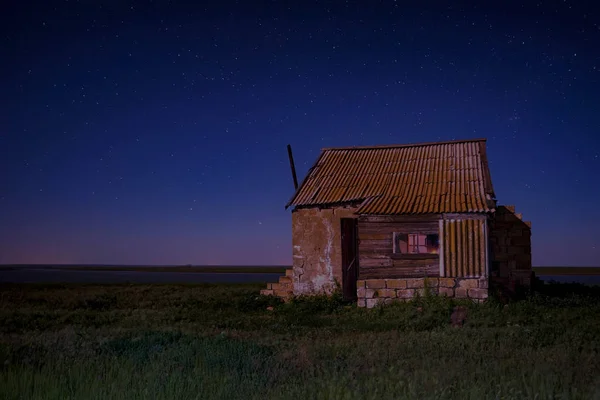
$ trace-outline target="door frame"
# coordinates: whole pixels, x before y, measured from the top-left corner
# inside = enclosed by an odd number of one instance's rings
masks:
[[[344,301],[357,301],[357,284],[359,268],[358,261],[358,218],[340,218],[341,236],[341,253],[342,283],[342,293]]]

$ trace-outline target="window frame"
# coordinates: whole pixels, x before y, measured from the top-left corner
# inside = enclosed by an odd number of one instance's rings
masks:
[[[421,259],[439,258],[440,243],[439,242],[439,232],[429,232],[425,233],[421,232],[393,232],[392,254],[392,258]],[[437,253],[419,252],[416,253],[410,252],[411,246],[419,248],[427,245],[427,235],[436,235],[438,240]],[[399,246],[398,242],[401,235],[406,237],[406,242],[407,252],[403,253],[399,252]],[[419,245],[419,237],[425,237],[425,245]],[[411,237],[417,238],[417,244],[410,244]]]

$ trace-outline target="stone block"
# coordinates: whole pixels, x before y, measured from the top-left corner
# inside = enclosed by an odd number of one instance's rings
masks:
[[[371,280],[366,280],[366,288],[371,289],[382,289],[386,287],[385,280],[383,279],[369,279]]]
[[[510,216],[508,216],[498,215],[493,224],[493,229],[495,229],[491,232],[496,235],[501,235],[505,234],[505,230],[511,228],[513,224],[511,223],[506,220],[510,220]]]
[[[486,299],[488,296],[488,290],[486,289],[473,288],[468,290],[468,297],[475,299]]]
[[[517,228],[513,228],[508,232],[508,236],[511,237],[519,237],[523,236],[523,232],[522,229]]]
[[[454,297],[454,289],[452,288],[444,287],[440,287],[439,290],[439,295],[441,296]]]
[[[467,289],[465,288],[457,288],[453,291],[455,292],[455,297],[458,298],[467,298],[468,296]]]
[[[274,295],[278,297],[287,297],[291,296],[292,292],[291,290],[274,290]]]
[[[365,280],[357,280],[357,288],[362,288],[366,287],[365,282]]]
[[[517,265],[515,269],[517,271],[531,271],[532,266],[531,263],[517,263]]]
[[[500,262],[504,262],[509,260],[510,258],[510,257],[507,253],[499,251],[498,250],[494,256],[494,260]]]
[[[285,274],[285,276],[290,277],[294,278],[292,277],[294,276],[293,269],[286,269]]]
[[[531,240],[529,237],[525,236],[521,236],[519,237],[515,237],[511,238],[511,245],[514,246],[524,247],[532,245],[531,244]]]
[[[478,288],[478,279],[469,278],[465,278],[463,279],[457,279],[458,287],[463,289]]]
[[[428,292],[431,295],[437,295],[439,292],[439,287],[427,287],[419,289],[420,293],[422,293],[421,296],[425,296]]]
[[[531,273],[531,271],[525,270],[514,270],[512,274],[513,276],[524,277],[530,277]]]
[[[531,284],[531,279],[527,277],[520,277],[522,278],[518,278],[517,281],[518,284],[524,286],[530,286]]]
[[[376,289],[365,289],[365,295],[364,297],[368,299],[375,298],[379,297]]]
[[[264,289],[260,291],[260,294],[262,295],[269,296],[267,295],[272,295],[274,294],[273,290],[269,289]]]
[[[386,287],[392,289],[404,289],[408,286],[406,280],[398,279],[387,279],[386,282]]]
[[[508,254],[512,256],[517,255],[523,254],[525,253],[524,249],[518,246],[510,246],[508,250]]]
[[[414,297],[414,293],[415,293],[414,289],[398,289],[396,292],[397,297],[403,299],[409,299]]]
[[[380,299],[372,298],[374,299],[366,299],[366,308],[372,308],[376,306],[380,303]]]
[[[481,277],[478,281],[478,287],[482,289],[488,289],[489,285],[489,278],[485,277]]]
[[[531,257],[531,250],[529,249],[526,254],[520,254],[515,256],[514,258],[518,266],[519,265],[529,265],[530,268],[532,262]]]
[[[366,300],[363,298],[359,298],[357,301],[357,306],[360,307],[364,307],[362,308],[366,307]]]
[[[365,298],[366,296],[366,289],[363,287],[358,287],[357,290],[357,297],[360,298]]]
[[[378,297],[387,298],[396,298],[396,289],[377,289],[377,291],[379,295]]]
[[[289,282],[291,283],[281,283],[273,284],[273,290],[276,290],[289,291],[293,290],[293,283]]]
[[[425,286],[429,287],[430,288],[437,288],[439,284],[439,278],[425,278],[424,280]]]
[[[454,278],[439,278],[439,285],[440,287],[449,288],[453,288],[456,284],[456,282]]]
[[[411,278],[406,280],[407,284],[407,288],[423,288],[424,286],[424,279],[422,278]]]

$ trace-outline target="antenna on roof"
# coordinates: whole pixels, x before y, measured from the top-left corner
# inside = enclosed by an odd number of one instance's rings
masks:
[[[287,146],[288,155],[294,184],[294,187],[296,191],[298,188],[298,184],[295,167],[292,152],[291,146],[289,143]]]

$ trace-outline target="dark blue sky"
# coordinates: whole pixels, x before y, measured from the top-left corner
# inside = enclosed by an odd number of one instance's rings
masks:
[[[0,17],[2,56],[0,134],[0,263],[252,264],[291,264],[291,214],[283,207],[294,192],[285,145],[291,143],[301,180],[323,147],[417,142],[486,137],[495,192],[501,204],[514,204],[533,225],[533,265],[600,265],[600,96],[600,12],[593,2],[496,2],[482,7],[481,2],[417,2],[389,1],[339,2],[305,1],[218,2],[81,0],[77,1],[12,2]]]

